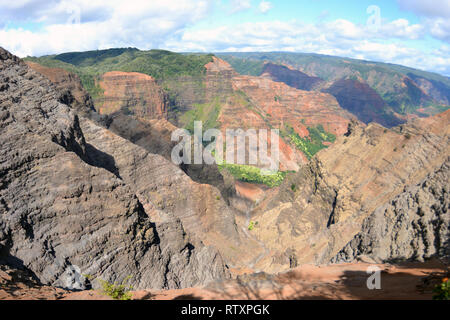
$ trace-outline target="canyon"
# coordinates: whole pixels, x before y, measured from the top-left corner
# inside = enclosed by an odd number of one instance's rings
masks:
[[[102,93],[92,98],[79,75],[63,69],[41,65],[34,61],[24,62],[0,47],[0,136],[2,147],[0,158],[0,265],[4,266],[0,275],[7,282],[10,274],[23,273],[37,281],[47,297],[70,297],[68,290],[82,290],[98,286],[96,279],[119,282],[129,277],[136,296],[197,294],[206,298],[243,297],[238,291],[241,279],[259,279],[256,284],[263,284],[275,277],[279,283],[297,284],[309,276],[314,279],[304,287],[306,298],[327,272],[332,272],[330,283],[343,276],[347,270],[362,271],[367,261],[392,271],[389,263],[439,260],[434,271],[447,272],[450,255],[448,242],[449,226],[449,199],[448,190],[450,123],[450,110],[427,117],[415,116],[405,120],[363,79],[334,79],[330,82],[288,65],[265,64],[262,75],[241,75],[227,62],[215,56],[205,57],[204,73],[164,78],[134,71],[110,70],[95,77],[95,83]],[[213,165],[176,165],[171,162],[172,132],[179,128],[191,129],[195,120],[203,121],[205,128],[228,129],[279,129],[280,169],[285,175],[278,185],[269,186],[253,181],[244,181],[226,169]],[[340,287],[334,298],[356,298]],[[277,290],[269,286],[264,289],[265,297],[275,297]],[[214,283],[220,287],[214,294],[207,290]],[[416,274],[425,276],[418,265]],[[180,55],[179,59],[200,59]]]

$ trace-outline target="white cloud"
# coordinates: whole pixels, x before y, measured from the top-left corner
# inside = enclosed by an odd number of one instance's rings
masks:
[[[434,71],[450,75],[449,52],[442,50],[430,54],[408,46],[407,41],[411,39],[416,39],[424,36],[424,28],[420,25],[411,25],[407,20],[399,19],[385,24],[376,32],[364,25],[358,25],[346,20],[340,19],[328,23],[312,24],[307,24],[297,21],[277,21],[253,23],[244,23],[238,25],[184,32],[181,41],[169,41],[165,44],[173,50],[182,50],[186,46],[192,51],[285,51],[310,52],[401,64],[421,69]]]
[[[135,46],[144,49],[162,47],[167,39],[177,39],[185,28],[207,16],[214,0],[177,0],[168,5],[168,0],[155,0],[149,1],[129,0],[125,1],[117,0],[102,1],[98,0],[54,1],[22,1],[14,6],[9,5],[6,11],[2,11],[1,16],[9,15],[6,20],[43,22],[44,26],[38,30],[32,31],[20,29],[6,29],[0,30],[0,45],[20,56],[45,54],[113,47]],[[74,24],[66,22],[78,20],[82,23]],[[81,17],[73,19],[79,11]]]
[[[231,12],[231,13],[235,13],[246,10],[251,8],[251,0],[230,0]]]
[[[264,1],[261,1],[258,7],[259,11],[264,14],[266,13],[273,8],[273,6],[271,2],[262,0]]]
[[[437,18],[435,19],[427,19],[426,22],[429,32],[432,36],[440,40],[450,43],[450,19],[441,18]]]
[[[424,30],[434,38],[450,43],[450,0],[436,0],[432,1],[412,0],[397,0],[400,7],[404,10],[413,12],[422,18],[422,23]]]
[[[177,51],[200,51],[204,52],[233,51],[286,51],[311,52],[404,64],[410,66],[450,74],[448,45],[429,53],[409,47],[410,40],[425,39],[428,34],[445,42],[450,43],[450,20],[442,18],[424,18],[421,24],[412,24],[405,19],[384,22],[377,30],[343,19],[313,23],[304,23],[296,20],[243,23],[236,25],[224,25],[219,27],[189,28],[201,20],[207,18],[217,0],[157,0],[147,1],[129,0],[125,2],[121,0],[78,0],[74,1],[62,0],[17,0],[13,2],[1,0],[0,21],[29,22],[42,21],[42,26],[37,30],[11,29],[0,28],[0,45],[20,56],[52,54],[62,52],[101,49],[113,47],[137,47],[141,49],[161,48]],[[251,1],[236,1],[234,9],[244,10],[251,7]],[[80,13],[80,23],[71,24],[66,22],[78,12]]]

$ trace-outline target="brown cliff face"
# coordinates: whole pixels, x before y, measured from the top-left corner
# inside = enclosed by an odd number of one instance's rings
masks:
[[[213,61],[205,65],[206,71],[205,85],[206,89],[206,99],[209,100],[213,99],[218,96],[225,96],[229,95],[233,93],[233,89],[231,83],[233,77],[237,76],[237,74],[231,66],[226,62],[213,56]]]
[[[84,114],[89,110],[95,110],[93,101],[82,85],[81,81],[77,75],[60,68],[49,68],[33,62],[27,61],[26,63],[29,67],[49,79],[53,83],[55,84],[58,89],[62,94],[61,99],[67,104],[78,111]]]
[[[280,127],[286,123],[298,129],[299,133],[304,125],[308,125],[312,126],[322,124],[325,130],[334,134],[339,135],[344,134],[352,115],[342,109],[334,98],[330,95],[325,93],[309,92],[296,89],[280,82],[275,82],[271,80],[257,77],[245,76],[238,76],[233,79],[233,85],[235,89],[243,91],[259,108],[264,115],[268,115],[268,119],[273,126]]]
[[[285,125],[290,125],[302,137],[308,136],[307,126],[323,125],[325,130],[337,135],[341,135],[345,132],[352,115],[340,107],[333,96],[324,93],[303,91],[291,87],[283,83],[273,81],[267,78],[247,76],[241,76],[235,73],[229,64],[215,57],[213,62],[207,64],[206,88],[217,88],[217,83],[227,87],[226,93],[232,92],[226,95],[221,104],[221,109],[217,120],[223,133],[227,129],[269,129],[273,128],[283,130]],[[281,170],[298,170],[299,164],[308,162],[306,156],[299,150],[280,137],[279,141],[280,149],[280,160]]]
[[[371,122],[376,122],[389,128],[405,122],[398,118],[391,112],[389,115],[386,111],[387,105],[377,92],[371,88],[368,84],[356,80],[348,79],[340,79],[323,91],[334,95],[341,106],[341,107],[347,110],[357,116],[359,120],[367,124]]]
[[[42,283],[73,289],[83,289],[88,281],[83,274],[112,282],[131,276],[130,284],[137,288],[179,288],[208,282],[229,275],[221,256],[214,247],[205,245],[202,239],[211,244],[222,243],[225,251],[233,251],[227,246],[240,242],[232,217],[223,200],[216,199],[218,192],[213,187],[196,184],[174,165],[160,156],[152,154],[107,130],[82,117],[78,117],[70,107],[58,101],[60,94],[48,80],[32,70],[19,59],[0,48],[0,137],[2,148],[0,156],[0,262],[31,270]],[[224,233],[234,236],[233,242],[222,239]]]
[[[261,76],[266,77],[274,81],[286,83],[288,85],[294,88],[308,91],[313,90],[319,87],[325,83],[325,81],[317,77],[312,77],[298,70],[293,69],[286,66],[278,65],[271,63],[265,63]]]
[[[167,118],[168,106],[167,96],[152,77],[144,74],[133,72],[126,72],[112,71],[104,74],[99,83],[100,87],[104,90],[102,97],[96,101],[96,109],[101,114],[111,114],[120,111],[126,114],[133,114],[140,117],[150,119],[156,119]]]
[[[288,268],[293,263],[327,263],[360,231],[363,220],[379,208],[393,199],[409,186],[418,184],[431,172],[438,170],[450,155],[450,110],[435,117],[417,120],[389,131],[374,122],[365,128],[358,126],[351,126],[348,135],[339,137],[333,146],[318,153],[315,159],[293,176],[288,177],[275,198],[267,199],[256,209],[251,220],[259,222],[254,231],[255,236],[264,243],[270,252],[257,266],[268,271],[276,271]],[[294,191],[290,186],[295,185]]]

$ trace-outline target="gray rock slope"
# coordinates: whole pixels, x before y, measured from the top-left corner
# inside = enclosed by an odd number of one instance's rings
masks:
[[[404,192],[395,197],[392,201],[378,208],[368,217],[364,220],[361,232],[356,235],[337,255],[331,262],[349,262],[361,256],[369,257],[378,262],[412,260],[422,261],[432,257],[438,257],[449,262],[450,252],[449,236],[450,206],[449,188],[450,168],[450,159],[448,159],[439,170],[431,174],[419,184],[405,188]]]
[[[173,214],[162,215],[148,205],[144,207],[136,193],[121,177],[114,163],[114,158],[86,142],[77,116],[67,105],[63,104],[60,94],[49,81],[27,67],[21,60],[0,47],[0,262],[29,269],[42,283],[72,289],[83,289],[88,282],[83,275],[88,274],[93,277],[109,281],[121,281],[131,275],[129,282],[135,289],[150,288],[178,288],[203,284],[214,279],[229,277],[228,272],[219,253],[213,248],[191,238],[185,231],[181,220]],[[159,216],[156,223],[151,218]],[[92,131],[96,125],[90,124]],[[134,152],[132,147],[126,152]]]

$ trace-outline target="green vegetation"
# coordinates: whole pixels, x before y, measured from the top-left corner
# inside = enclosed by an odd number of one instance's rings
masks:
[[[433,293],[434,293],[433,300],[449,300],[450,296],[450,282],[448,278],[447,277],[443,279],[442,278],[442,282],[434,288]]]
[[[291,184],[291,189],[294,193],[297,189],[297,188],[295,184]]]
[[[270,174],[263,174],[260,168],[255,167],[247,165],[226,164],[217,165],[221,171],[225,169],[231,174],[238,180],[251,183],[263,184],[269,187],[274,187],[278,186],[282,183],[286,176],[287,172],[278,171],[278,172]]]
[[[325,131],[322,125],[319,125],[315,127],[307,127],[310,136],[304,138],[300,137],[290,125],[286,124],[286,129],[281,132],[282,135],[289,138],[292,143],[307,156],[308,159],[310,159],[319,151],[328,147],[322,143],[325,142],[329,142],[333,143],[337,137],[333,134]]]
[[[110,71],[139,72],[149,75],[159,80],[167,78],[172,78],[182,76],[191,76],[196,77],[204,75],[206,71],[204,65],[212,61],[212,54],[199,55],[197,54],[185,55],[163,50],[158,50],[142,51],[131,48],[125,49],[117,49],[101,50],[76,53],[67,53],[59,55],[46,57],[72,65],[80,69],[89,74],[103,74]]]
[[[243,75],[259,76],[262,72],[265,62],[253,59],[237,58],[226,54],[222,55],[218,54],[220,58],[226,61],[232,66],[234,70]]]
[[[391,108],[400,113],[411,113],[416,112],[418,108],[432,106],[434,107],[433,103],[416,85],[409,81],[404,82],[405,76],[414,81],[424,79],[431,83],[444,96],[450,99],[450,78],[435,73],[423,71],[398,65],[339,57],[316,54],[281,52],[242,52],[240,53],[217,53],[218,57],[223,59],[230,63],[238,73],[243,74],[260,75],[265,61],[269,61],[273,63],[282,65],[286,64],[327,81],[335,81],[342,78],[351,79],[363,79],[376,91]]]
[[[125,283],[132,277],[130,276],[126,278],[120,283],[110,283],[107,281],[99,279],[102,287],[102,293],[116,300],[131,300],[132,296],[131,292],[129,292],[133,289],[131,286],[127,286]]]
[[[102,93],[97,84],[97,80],[105,73],[110,71],[139,72],[149,75],[162,82],[172,79],[181,77],[202,78],[206,71],[204,65],[212,61],[212,54],[181,54],[163,50],[157,50],[143,51],[133,48],[121,48],[119,49],[114,49],[66,53],[58,55],[45,56],[37,58],[35,57],[29,57],[24,60],[32,61],[48,67],[58,67],[77,74],[80,78],[84,87],[94,99],[101,97]]]
[[[255,228],[254,227],[258,225],[258,222],[250,221],[248,228],[249,231],[251,231]]]
[[[222,106],[219,97],[216,97],[213,101],[208,103],[202,104],[194,104],[194,108],[185,113],[180,116],[179,121],[184,127],[186,129],[192,133],[194,132],[194,121],[201,121],[203,122],[202,126],[203,132],[209,129],[214,128],[218,128],[219,124],[217,120]]]

